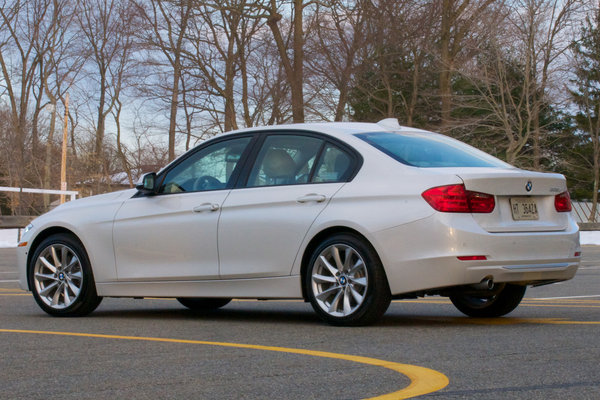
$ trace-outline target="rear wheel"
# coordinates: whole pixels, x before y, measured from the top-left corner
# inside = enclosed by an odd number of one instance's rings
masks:
[[[457,309],[468,316],[475,317],[499,317],[507,314],[514,310],[520,303],[526,291],[526,286],[510,284],[499,284],[504,286],[500,289],[492,288],[495,294],[488,297],[473,296],[467,295],[451,295],[450,299]]]
[[[91,313],[100,303],[102,298],[97,295],[92,270],[85,250],[77,238],[70,234],[61,233],[50,236],[41,242],[34,252],[28,270],[29,278],[34,298],[40,307],[50,315],[70,317],[75,316],[81,316]]]
[[[337,234],[323,241],[313,252],[305,278],[308,297],[316,313],[325,321],[333,325],[348,326],[367,325],[375,322],[385,313],[391,301],[391,294],[383,268],[379,258],[371,246],[358,237],[348,234]]]
[[[227,298],[177,298],[178,302],[188,308],[195,311],[209,311],[218,309],[228,304],[233,299]]]

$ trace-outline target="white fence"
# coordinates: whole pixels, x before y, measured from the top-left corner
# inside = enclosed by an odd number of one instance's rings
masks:
[[[587,223],[592,210],[592,202],[584,202],[572,201],[572,214],[578,223]],[[599,204],[596,211],[596,216],[595,221],[600,223],[600,204]]]
[[[75,200],[77,195],[78,195],[78,191],[57,190],[43,189],[26,188],[6,187],[0,186],[0,192],[4,191],[5,192],[29,193],[47,194],[51,194],[64,195],[70,196],[70,201]]]

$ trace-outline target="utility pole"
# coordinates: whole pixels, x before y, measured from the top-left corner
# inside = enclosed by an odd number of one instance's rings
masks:
[[[69,95],[67,92],[65,99],[65,106],[64,123],[63,134],[62,149],[61,172],[61,186],[60,190],[65,191],[67,190],[66,173],[67,144],[68,136],[68,113],[69,99]],[[60,202],[62,205],[65,201],[65,195],[64,193],[60,195]]]

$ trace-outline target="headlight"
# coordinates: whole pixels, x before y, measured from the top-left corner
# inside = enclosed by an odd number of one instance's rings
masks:
[[[24,229],[23,234],[25,234],[33,228],[33,226],[31,223],[27,225]]]

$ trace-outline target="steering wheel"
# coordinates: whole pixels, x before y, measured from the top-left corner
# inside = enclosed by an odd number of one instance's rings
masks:
[[[213,177],[208,175],[204,175],[196,179],[193,185],[193,191],[200,191],[213,189],[217,189],[222,187],[222,183],[217,179]]]

